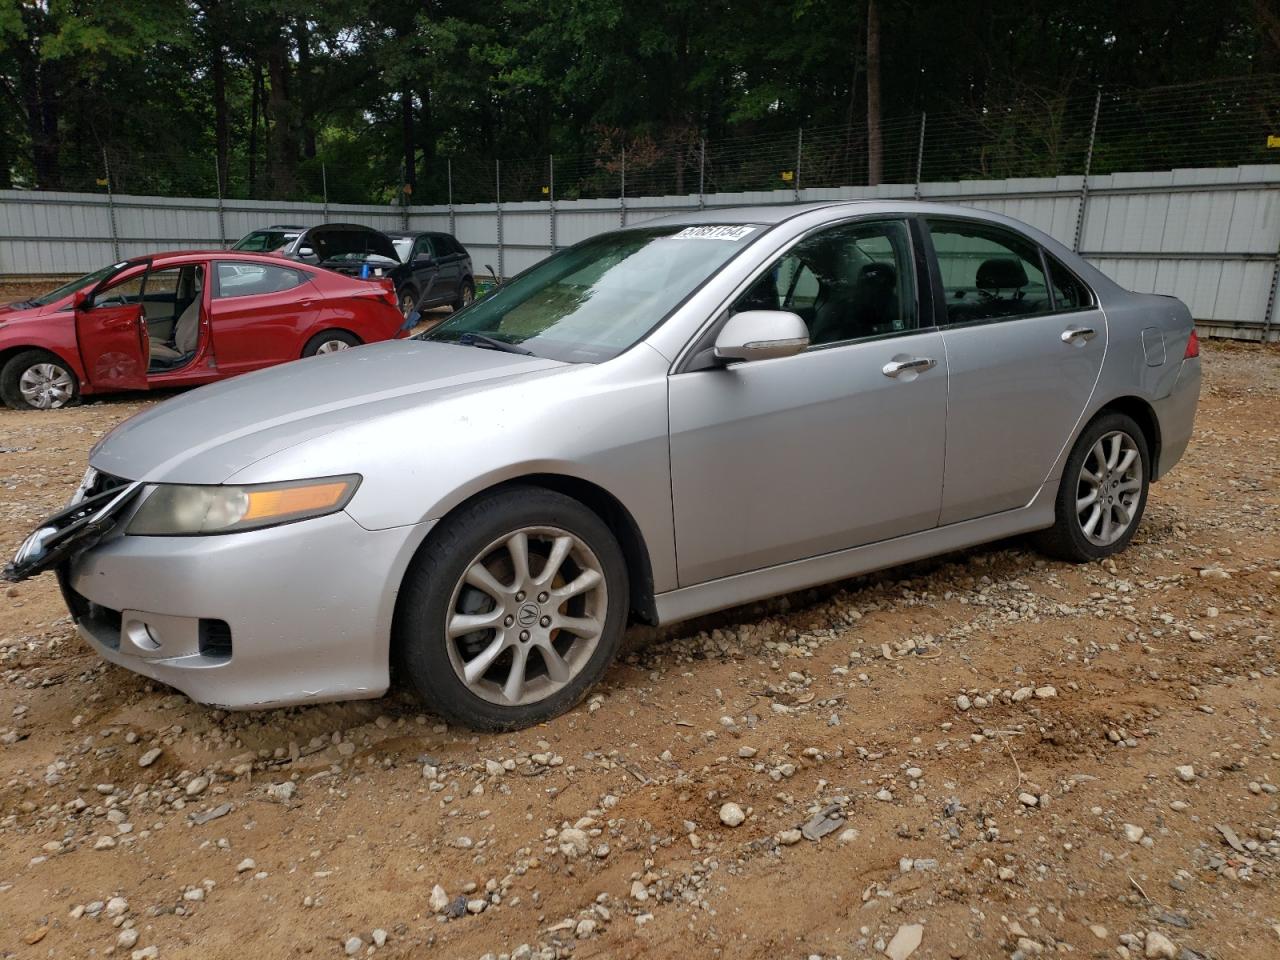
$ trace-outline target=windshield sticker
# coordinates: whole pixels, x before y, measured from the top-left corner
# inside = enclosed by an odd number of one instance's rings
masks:
[[[715,225],[711,226],[703,226],[687,227],[675,234],[670,238],[679,240],[684,239],[701,239],[739,241],[754,231],[756,227],[749,225]]]

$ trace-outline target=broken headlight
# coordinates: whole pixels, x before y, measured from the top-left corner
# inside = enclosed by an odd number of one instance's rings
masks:
[[[361,480],[358,474],[298,481],[237,486],[223,485],[157,485],[131,520],[126,531],[130,535],[177,536],[240,532],[327,515],[342,510],[350,500]]]

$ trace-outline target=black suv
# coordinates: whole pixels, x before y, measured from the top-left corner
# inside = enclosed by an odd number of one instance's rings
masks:
[[[407,317],[411,311],[446,305],[459,309],[470,304],[476,298],[472,261],[466,249],[452,235],[435,232],[398,232],[389,235],[402,266],[392,272],[400,298],[401,308]]]
[[[473,302],[475,294],[474,278],[470,255],[450,234],[432,232],[386,233],[358,224],[334,223],[305,228],[276,226],[252,232],[240,240],[233,249],[270,251],[280,256],[313,264],[347,274],[365,277],[388,277],[394,282],[401,310],[406,317],[414,311],[445,305],[459,308]]]

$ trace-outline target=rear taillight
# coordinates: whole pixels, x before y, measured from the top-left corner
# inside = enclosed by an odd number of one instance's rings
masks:
[[[1184,360],[1199,357],[1200,353],[1200,347],[1197,333],[1193,327],[1184,354]]]

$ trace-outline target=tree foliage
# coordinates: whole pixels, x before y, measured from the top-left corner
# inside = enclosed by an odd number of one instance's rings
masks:
[[[383,201],[443,198],[442,157],[529,158],[528,190],[544,180],[539,163],[548,155],[584,158],[627,146],[636,158],[690,154],[702,138],[763,135],[809,127],[841,127],[864,142],[868,125],[868,0],[560,0],[382,2],[339,0],[0,0],[0,186],[97,190],[108,175],[118,191]],[[1280,19],[1266,0],[1210,0],[1173,6],[1162,0],[976,0],[961,5],[948,0],[877,0],[880,110],[886,119],[928,113],[992,117],[1016,104],[1031,105],[1032,129],[1007,128],[1051,153],[1074,135],[1060,105],[1101,85],[1132,88],[1280,71]],[[677,157],[674,175],[681,184],[686,164]],[[895,149],[889,124],[885,151]]]

